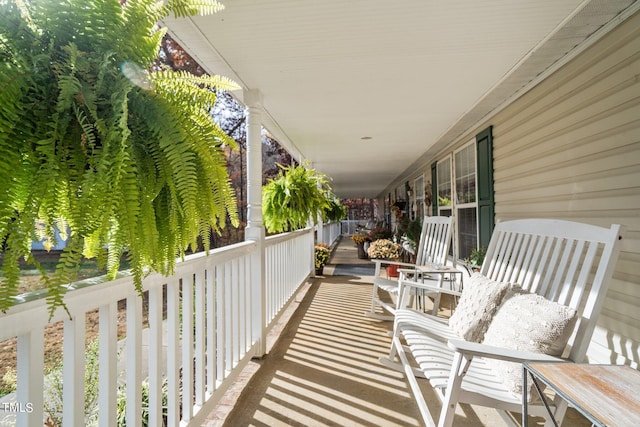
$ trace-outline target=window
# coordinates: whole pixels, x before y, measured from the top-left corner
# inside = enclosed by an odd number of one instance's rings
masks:
[[[472,250],[476,248],[478,240],[477,233],[476,174],[476,152],[474,142],[471,142],[458,151],[454,153],[455,199],[454,207],[457,220],[458,258],[463,259],[468,258]]]
[[[458,259],[468,258],[472,250],[477,248],[478,241],[476,179],[476,143],[472,141],[446,158],[437,163],[437,183],[438,211],[439,215],[446,216],[454,215],[456,223],[454,239],[456,240],[454,257]]]
[[[467,259],[473,249],[488,246],[495,223],[495,212],[493,150],[493,135],[491,125],[476,135],[475,139],[440,161],[431,164],[431,176],[433,196],[433,215],[449,216],[455,214],[456,222],[454,239],[455,259]]]
[[[437,163],[437,196],[438,214],[441,216],[451,216],[452,212],[452,189],[451,166],[451,157],[447,157],[447,158]]]
[[[424,203],[424,176],[421,176],[414,180],[415,204],[415,218],[422,220],[425,214]]]

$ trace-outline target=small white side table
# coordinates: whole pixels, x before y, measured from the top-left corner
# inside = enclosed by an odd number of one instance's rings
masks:
[[[598,365],[566,363],[523,363],[523,389],[527,389],[527,381],[531,378],[535,389],[540,383],[544,383],[596,426],[602,426],[631,427],[640,426],[640,372],[627,366],[611,365]],[[523,395],[522,426],[528,426],[528,405],[525,392]],[[557,425],[549,408],[547,408],[554,424]]]

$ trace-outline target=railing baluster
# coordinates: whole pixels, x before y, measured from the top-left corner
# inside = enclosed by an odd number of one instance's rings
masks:
[[[163,299],[161,286],[155,286],[149,290],[149,308],[148,312],[149,334],[148,358],[149,364],[149,415],[148,426],[153,427],[160,427],[162,424],[162,334],[163,327],[162,318]]]
[[[216,349],[216,322],[217,314],[216,303],[215,266],[207,269],[206,274],[206,291],[207,329],[206,333],[207,353],[207,392],[208,396],[212,396],[216,388],[216,362],[217,358]]]
[[[194,300],[193,295],[193,276],[190,275],[182,278],[182,421],[187,422],[193,417],[193,397],[194,393],[193,388],[194,384],[193,371],[193,356],[194,352],[193,345],[194,328],[193,315]]]
[[[241,342],[240,337],[240,333],[242,318],[242,311],[240,307],[239,286],[240,288],[239,275],[239,263],[237,259],[231,261],[230,281],[231,283],[231,308],[230,312],[232,320],[230,337],[233,339],[231,347],[232,353],[232,365],[235,366],[240,359],[240,348]]]
[[[84,380],[85,364],[85,313],[75,315],[72,319],[64,320],[63,362],[63,427],[71,427],[85,424],[84,414],[85,386]]]
[[[223,382],[225,377],[225,369],[226,351],[225,347],[226,323],[225,321],[226,311],[225,295],[226,296],[224,274],[225,268],[225,264],[219,264],[216,269],[216,320],[216,334],[217,332],[216,341],[217,345],[216,352],[216,371],[217,381]]]
[[[241,298],[244,303],[245,317],[243,330],[243,351],[246,352],[250,350],[252,342],[251,330],[252,318],[251,296],[250,287],[250,281],[249,256],[242,256],[241,271],[242,277],[241,281],[242,287],[242,294]]]
[[[179,427],[180,413],[179,409],[180,403],[180,396],[179,392],[180,380],[180,360],[179,345],[180,339],[179,318],[180,314],[179,301],[179,282],[176,278],[167,282],[167,328],[168,332],[167,345],[167,376],[168,398],[168,427]]]
[[[28,332],[17,337],[17,403],[22,410],[18,411],[16,419],[16,423],[17,427],[25,427],[41,425],[43,418],[43,388],[44,382],[43,378],[44,364],[44,327],[35,327]]]
[[[127,297],[126,304],[127,309],[126,328],[127,332],[126,343],[126,418],[128,427],[140,427],[142,424],[142,414],[140,402],[142,397],[141,388],[142,375],[141,372],[141,353],[142,331],[142,301],[138,294],[133,294]]]
[[[99,398],[98,402],[99,408],[99,425],[106,427],[116,427],[117,370],[117,302],[112,302],[106,305],[102,305],[99,310]]]
[[[223,346],[225,358],[224,377],[226,379],[233,365],[233,343],[234,337],[232,336],[233,330],[233,321],[232,292],[232,280],[231,282],[232,272],[231,261],[228,261],[225,265],[223,286],[225,290],[224,303],[224,321],[223,325],[224,331],[224,344]]]
[[[195,278],[195,404],[200,407],[204,404],[205,400],[205,318],[206,314],[205,309],[205,288],[204,277],[205,271],[197,272]]]

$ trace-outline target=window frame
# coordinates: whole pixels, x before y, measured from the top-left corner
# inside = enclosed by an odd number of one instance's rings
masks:
[[[425,177],[423,173],[414,179],[414,200],[415,206],[414,219],[418,219],[422,220],[426,213],[425,208],[423,204],[425,197],[424,190],[425,192]]]
[[[452,152],[452,166],[451,170],[452,180],[452,212],[455,217],[454,238],[457,242],[455,249],[455,259],[462,260],[460,256],[461,247],[460,243],[460,222],[461,218],[460,211],[466,209],[475,209],[475,220],[476,224],[475,231],[475,247],[469,248],[470,250],[478,249],[479,241],[479,232],[478,201],[478,173],[476,145],[475,139],[472,139]],[[473,161],[469,164],[473,165],[473,174],[469,174],[465,176],[473,175],[474,185],[474,202],[469,202],[459,203],[459,190],[457,182],[456,169],[456,155],[467,149],[473,155]]]
[[[453,215],[453,161],[452,154],[450,154],[445,157],[437,162],[436,168],[437,180],[437,186],[435,190],[437,203],[438,215],[441,216],[448,216]],[[448,182],[450,186],[450,205],[442,205],[440,198],[440,190],[442,186],[442,182],[440,174],[440,167],[443,163],[448,162],[449,172]],[[449,213],[449,215],[443,215],[443,213]]]

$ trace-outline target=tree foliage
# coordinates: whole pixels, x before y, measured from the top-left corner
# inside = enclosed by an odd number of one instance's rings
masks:
[[[213,13],[222,7],[214,0],[128,0],[122,4],[117,0],[0,0],[0,209],[0,239],[2,246],[0,310],[9,308],[17,291],[20,258],[38,265],[29,252],[37,220],[47,236],[53,236],[55,227],[69,230],[68,239],[54,275],[42,277],[47,286],[50,313],[63,304],[65,285],[74,279],[81,257],[98,257],[106,263],[109,276],[115,276],[123,252],[128,255],[138,291],[147,266],[166,275],[172,273],[176,258],[199,239],[208,243],[212,229],[219,231],[228,216],[237,225],[236,200],[229,183],[223,147],[235,144],[215,123],[210,114],[216,100],[215,89],[235,89],[235,83],[222,77],[198,76],[182,71],[161,70],[149,72],[157,58],[164,32],[155,23],[172,13],[178,16]]]

